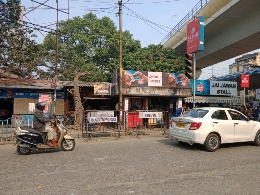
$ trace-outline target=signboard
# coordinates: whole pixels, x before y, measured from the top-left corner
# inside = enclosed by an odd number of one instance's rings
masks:
[[[97,111],[97,116],[98,118],[107,117],[114,117],[114,111]]]
[[[195,94],[198,95],[210,95],[210,81],[208,80],[196,80],[195,89]],[[194,80],[192,78],[190,81],[192,90],[192,94],[194,90],[193,87]]]
[[[157,72],[142,71],[130,70],[124,70],[122,73],[123,86],[125,87],[129,86],[148,87],[146,86],[157,87],[163,87],[182,88],[191,88],[190,84],[190,80],[182,73],[177,73]]]
[[[117,122],[117,117],[104,117],[100,118],[96,117],[90,117],[89,122],[92,123],[108,122]]]
[[[256,89],[256,99],[260,99],[260,89]]]
[[[130,87],[126,88],[123,88],[123,94],[127,95],[131,95],[150,96],[180,96],[185,97],[190,96],[192,95],[192,91],[191,88],[171,88],[153,87]]]
[[[148,86],[162,86],[162,72],[148,72]]]
[[[110,95],[110,85],[104,84],[94,84],[94,95]]]
[[[222,95],[231,96],[237,96],[237,82],[225,81],[210,81],[210,95],[217,95],[224,96]]]
[[[242,74],[241,77],[241,87],[244,88],[249,88],[249,75]]]
[[[0,90],[0,98],[7,98],[7,91],[5,90]]]
[[[196,18],[187,25],[187,53],[190,54],[195,52],[204,50],[204,17],[202,16],[200,16]]]
[[[162,112],[139,112],[139,118],[162,118]]]
[[[27,98],[38,99],[41,93],[42,92],[38,92],[28,91],[24,92],[19,90],[14,90],[12,96],[14,98]],[[56,98],[59,99],[64,99],[65,97],[65,93],[63,92],[57,92],[56,94]]]

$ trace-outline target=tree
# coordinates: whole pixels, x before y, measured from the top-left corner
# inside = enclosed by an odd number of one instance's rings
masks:
[[[83,72],[88,71],[92,73],[92,75],[87,77],[83,77],[82,80],[94,82],[105,81],[111,81],[111,75],[119,66],[119,32],[112,20],[107,17],[105,17],[98,19],[96,15],[90,13],[80,17],[75,17],[70,20],[70,22],[64,21],[59,22],[58,59],[59,59],[58,68],[58,80],[73,80],[73,76],[75,72]],[[146,48],[141,48],[140,41],[134,40],[129,31],[123,31],[123,69],[144,70],[154,71],[175,72],[183,72],[184,58],[175,52],[175,50],[168,48],[163,48],[162,45],[150,45]],[[42,50],[45,66],[50,73],[54,71],[55,63],[55,51],[56,47],[55,43],[56,37],[54,33],[49,33],[45,38],[43,43],[40,46]],[[44,76],[50,78],[51,74]]]
[[[125,56],[123,62],[124,69],[135,70],[149,71],[160,72],[184,72],[185,65],[184,61],[184,57],[177,53],[174,49],[170,48],[165,48],[164,49],[162,45],[154,45],[152,44],[145,48],[142,48],[138,50],[138,52],[133,53],[130,55]]]
[[[1,8],[0,9],[1,13],[0,18],[1,21],[0,26],[0,62],[1,70],[0,76],[17,75],[22,78],[30,78],[34,77],[41,72],[38,67],[41,61],[37,44],[34,40],[32,40],[35,36],[29,26],[23,25],[22,21],[20,21],[20,15],[23,14],[20,4],[20,0],[7,0],[6,3],[1,0],[0,3]]]
[[[118,66],[119,62],[119,34],[113,21],[107,17],[100,18],[99,20],[94,14],[90,13],[80,17],[75,17],[71,19],[69,23],[66,21],[61,21],[59,24],[59,32],[58,57],[59,61],[58,66],[58,80],[72,80],[75,72],[80,72],[89,71],[92,75],[87,77],[83,77],[82,80],[95,82],[96,81],[109,81],[111,74]],[[41,46],[44,52],[44,56],[45,65],[50,72],[54,71],[55,63],[55,35],[49,33],[44,40],[43,44]],[[126,30],[123,34],[125,42],[124,49],[126,53],[135,52],[141,47],[140,42],[132,39],[132,35]],[[67,49],[69,44],[69,50]]]

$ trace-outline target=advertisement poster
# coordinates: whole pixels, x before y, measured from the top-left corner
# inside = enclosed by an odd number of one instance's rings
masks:
[[[195,52],[204,50],[204,17],[202,16],[200,16],[196,18],[187,25],[187,52],[188,54],[193,53]]]
[[[46,102],[47,104],[44,110],[43,109],[43,113],[47,114],[48,112],[50,115],[51,109],[51,95],[49,94],[40,94],[39,101],[40,102]]]
[[[94,95],[110,95],[110,86],[106,84],[94,84]]]
[[[126,86],[148,86],[148,73],[147,71],[143,71],[127,70],[123,70],[122,75],[123,85]]]
[[[122,74],[123,80],[123,86],[133,86],[144,87],[148,86],[155,87],[164,87],[183,88],[191,88],[190,84],[190,80],[182,73],[176,73],[156,72],[143,71],[129,70],[124,70]]]
[[[210,81],[210,95],[220,95],[233,96],[237,96],[237,82],[227,81]]]
[[[209,80],[196,80],[195,89],[195,94],[198,95],[210,95],[210,84]],[[192,90],[192,94],[194,90],[194,88],[193,90],[194,80],[192,79],[191,78],[190,83]]]
[[[244,88],[249,88],[249,75],[242,74],[241,77],[241,87]]]

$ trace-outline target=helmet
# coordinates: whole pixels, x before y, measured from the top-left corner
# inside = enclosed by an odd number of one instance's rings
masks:
[[[42,111],[43,111],[47,103],[45,102],[39,102],[37,103],[36,104],[36,108]]]

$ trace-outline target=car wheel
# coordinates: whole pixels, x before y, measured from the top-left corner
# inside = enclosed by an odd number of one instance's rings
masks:
[[[205,142],[204,146],[207,151],[212,152],[216,151],[219,148],[220,144],[220,140],[218,136],[219,135],[213,134],[209,134],[206,139]]]
[[[254,141],[255,145],[260,146],[260,132],[259,130],[256,134],[255,139]]]

